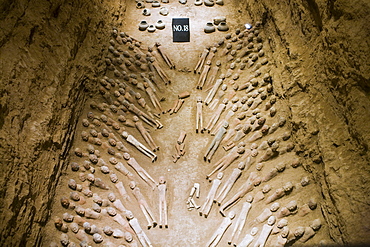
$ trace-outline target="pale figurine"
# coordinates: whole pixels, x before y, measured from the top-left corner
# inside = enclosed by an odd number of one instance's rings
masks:
[[[131,157],[129,153],[124,153],[123,156],[129,166],[131,166],[140,177],[154,190],[157,184],[155,181],[144,168],[139,165],[135,158]]]
[[[203,205],[202,206],[199,212],[200,216],[204,215],[207,218],[212,206],[218,189],[222,181],[221,181],[223,177],[223,173],[221,172],[220,171],[217,175],[216,179],[213,180],[212,183],[211,189],[210,189],[208,194]]]
[[[254,180],[258,179],[256,178],[258,177],[256,172],[251,172],[249,175],[248,179],[246,181],[240,188],[236,194],[230,199],[227,202],[223,203],[220,207],[220,212],[223,216],[225,215],[224,211],[236,203],[249,192],[253,190],[254,186]]]
[[[204,85],[205,87],[212,86],[213,86],[213,84],[216,78],[218,72],[220,69],[221,63],[218,59],[218,61],[216,61],[216,66],[211,67],[209,74],[209,76],[208,76]]]
[[[155,94],[154,90],[150,87],[149,87],[148,83],[144,83],[144,87],[147,94],[149,98],[156,110],[162,113],[164,113],[164,112],[158,99],[156,95]]]
[[[210,108],[208,109],[214,110],[221,99],[225,96],[227,88],[228,88],[227,84],[223,83],[225,84],[222,84],[220,89],[222,89],[217,92],[217,97],[214,97],[214,98],[211,103],[210,103],[208,107]]]
[[[207,76],[209,71],[211,67],[211,63],[210,60],[207,60],[206,64],[205,64],[198,80],[196,88],[202,90],[203,87],[206,81]]]
[[[130,135],[125,131],[123,132],[122,132],[121,136],[125,139],[131,144],[137,148],[140,151],[147,156],[152,159],[152,162],[156,161],[157,157],[156,155],[141,143],[134,137],[131,135]]]
[[[235,213],[234,211],[230,211],[228,215],[223,220],[218,228],[214,233],[211,238],[206,245],[208,247],[213,247],[217,246],[220,241],[222,237],[225,233],[232,223],[234,218],[235,218]]]
[[[194,69],[194,73],[200,73],[201,69],[202,69],[205,62],[206,58],[209,53],[210,48],[209,46],[205,48],[201,54],[199,59]]]
[[[203,113],[202,115],[203,109],[203,104],[202,99],[201,97],[197,97],[196,110],[196,133],[200,132],[198,131],[200,130],[203,134]]]
[[[242,241],[236,246],[239,247],[248,247],[254,239],[256,234],[257,234],[258,230],[258,228],[257,227],[253,227],[251,230],[250,234],[246,234]],[[235,247],[235,244],[234,245]]]
[[[229,126],[228,122],[224,122],[223,125],[217,133],[212,141],[208,147],[206,152],[204,156],[204,160],[210,162],[211,159],[214,154],[218,148],[221,142],[227,131],[228,126]]]
[[[204,101],[206,105],[209,105],[210,103],[213,99],[219,88],[222,84],[223,83],[223,79],[221,78],[219,79],[217,79],[215,83],[209,92],[207,96]]]
[[[133,234],[134,234],[134,232],[129,223],[127,219],[123,217],[122,216],[121,214],[117,214],[113,216],[112,215],[113,220],[122,226],[122,229]],[[126,213],[130,211],[126,211],[123,215],[128,214]]]
[[[127,193],[126,189],[124,187],[122,182],[121,181],[115,184],[115,185],[123,199],[128,200],[130,200],[130,198],[128,194]]]
[[[251,204],[253,200],[253,196],[249,195],[246,197],[246,201],[243,204],[241,211],[238,218],[235,223],[234,226],[231,236],[230,241],[229,239],[228,244],[233,244],[235,247],[236,245],[237,240],[238,240],[241,233],[245,224],[248,214],[251,208],[252,204]]]
[[[171,60],[168,55],[169,54],[166,54],[165,50],[162,45],[158,42],[156,42],[155,45],[157,48],[157,49],[164,60],[169,67],[170,69],[174,69],[175,67],[174,63]]]
[[[270,234],[272,230],[276,220],[275,216],[270,216],[267,221],[267,224],[264,224],[261,232],[257,240],[254,245],[254,247],[264,247]]]
[[[148,224],[147,225],[148,229],[157,225],[157,221],[155,219],[151,209],[150,209],[149,205],[141,192],[141,191],[137,186],[136,182],[132,181],[129,184],[131,190],[139,204],[140,208],[144,215],[146,219]]]
[[[143,123],[142,123],[136,115],[135,117],[134,115],[133,120],[135,124],[136,129],[139,131],[143,138],[149,146],[153,152],[159,150],[159,147],[154,141],[148,130],[144,127]]]
[[[241,142],[237,145],[239,146],[234,147],[228,154],[223,157],[217,162],[212,166],[215,167],[213,171],[207,175],[207,179],[211,180],[211,176],[218,171],[222,172],[228,167],[236,160],[245,152],[245,144],[242,142]]]
[[[216,197],[215,200],[218,204],[219,205],[220,205],[227,195],[237,180],[238,180],[242,173],[245,167],[245,162],[240,162],[237,167],[238,168],[234,168],[232,173],[230,175],[226,181],[223,185]]]
[[[133,174],[120,162],[119,162],[115,165],[115,169],[116,169],[124,175],[131,180],[133,180]]]
[[[140,242],[143,247],[153,247],[153,245],[151,243],[151,242],[141,227],[137,219],[138,218],[135,218],[131,211],[129,211],[125,214],[128,216],[126,216],[129,222],[129,224],[134,231]]]
[[[205,129],[208,130],[208,134],[216,124],[224,110],[225,110],[228,103],[228,100],[226,99],[224,99],[220,105],[219,103],[219,105],[215,111],[212,115],[212,116],[208,124]]]
[[[167,191],[166,182],[164,176],[160,176],[159,179],[158,191],[159,193],[159,226],[161,229],[163,225],[167,229],[168,227],[167,206],[166,191]]]
[[[236,111],[238,110],[238,106],[235,104],[233,105],[232,105],[231,109],[228,111],[226,115],[223,119],[224,122],[225,121],[229,122],[233,116],[234,116]],[[215,135],[216,132],[221,128],[222,122],[222,121],[220,122],[212,129],[211,134],[211,135]]]
[[[133,104],[126,100],[122,100],[122,105],[128,109],[131,112],[136,115],[144,121],[144,122],[153,127],[155,126],[159,129],[163,127],[163,125],[157,120],[155,120],[152,118],[147,114],[142,111]]]
[[[157,73],[162,80],[165,84],[166,85],[171,83],[171,81],[168,76],[165,72],[161,67],[159,63],[155,58],[156,57],[148,57],[148,58],[150,62],[149,67],[152,72],[157,72]]]

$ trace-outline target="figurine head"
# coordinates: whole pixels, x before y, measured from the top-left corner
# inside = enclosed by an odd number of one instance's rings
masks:
[[[128,137],[128,133],[125,131],[123,131],[121,135],[122,135],[122,137],[126,139]]]
[[[219,172],[217,175],[217,179],[222,179],[223,175],[223,172]]]
[[[280,204],[277,202],[276,202],[272,204],[270,208],[271,213],[272,212],[276,212],[280,207]]]
[[[252,195],[250,194],[249,193],[246,197],[246,202],[251,203],[253,200],[254,199]]]
[[[267,224],[271,226],[275,224],[276,220],[275,216],[270,216],[267,221]]]
[[[234,211],[230,211],[228,214],[228,218],[233,219],[235,216],[235,212]]]
[[[136,186],[136,182],[134,181],[130,181],[129,185],[130,189],[132,189],[133,190]]]
[[[237,169],[243,170],[245,167],[245,162],[240,162],[237,167],[239,168]]]
[[[258,230],[258,228],[257,227],[253,227],[251,230],[250,234],[253,236],[255,236],[257,234]]]
[[[130,154],[126,152],[122,154],[124,155],[123,156],[125,160],[129,160],[130,158]]]
[[[159,184],[165,184],[166,182],[166,180],[164,176],[160,176],[159,179]]]

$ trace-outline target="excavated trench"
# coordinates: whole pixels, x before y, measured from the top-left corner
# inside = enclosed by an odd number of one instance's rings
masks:
[[[153,246],[212,246],[209,242],[222,222],[227,221],[230,212],[235,212],[235,218],[223,234],[218,246],[228,246],[228,242],[239,244],[255,228],[259,229],[252,239],[251,246],[263,242],[262,235],[273,225],[265,246],[363,245],[369,243],[369,153],[370,127],[366,124],[370,119],[369,89],[368,34],[369,4],[365,1],[346,2],[342,1],[224,1],[224,5],[196,6],[192,0],[183,5],[177,1],[160,4],[168,9],[168,15],[160,15],[160,8],[144,2],[151,15],[145,17],[134,1],[9,1],[0,8],[1,35],[0,48],[1,60],[0,143],[2,171],[1,176],[1,210],[0,245],[5,246],[131,246],[140,246],[140,237],[129,227],[127,219],[130,210]],[[217,180],[217,163],[224,161],[223,174],[216,196],[233,174],[241,174],[219,205],[212,200],[209,214],[205,208],[207,195]],[[141,124],[159,148],[154,162],[127,141],[122,133],[126,131],[146,147],[153,150],[151,142],[144,139],[135,124]],[[171,18],[190,18],[190,42],[172,42]],[[207,79],[214,73],[215,79],[206,81],[202,89],[197,87],[207,62],[197,74],[192,72],[206,47],[211,47],[206,59],[210,61]],[[168,227],[160,227],[159,184],[161,175],[165,177]],[[135,182],[155,218],[148,221],[130,187],[131,181]],[[230,30],[204,33],[204,24],[224,15]],[[228,126],[214,155],[207,161],[203,159],[210,145],[226,120]],[[139,22],[144,19],[151,25],[162,19],[166,26],[153,32],[137,30]],[[154,181],[145,181],[126,158],[128,153]],[[211,131],[195,132],[198,105],[202,105],[203,126]],[[160,48],[173,61],[175,68],[167,66],[155,42],[161,43]],[[213,128],[207,126],[226,102],[225,108]],[[242,215],[246,218],[239,235],[232,237]],[[172,83],[167,83],[152,66],[162,69]],[[195,184],[199,184],[199,198],[195,192],[189,204],[189,196]],[[246,188],[235,203],[227,208],[228,202]],[[133,242],[125,239],[124,232],[132,232]],[[212,101],[206,102],[213,88],[217,89]],[[155,106],[153,98],[158,98],[160,107]],[[245,29],[246,22],[252,24],[252,29]],[[250,206],[248,213],[242,210]]]

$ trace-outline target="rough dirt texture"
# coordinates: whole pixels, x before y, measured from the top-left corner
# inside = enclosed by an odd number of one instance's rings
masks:
[[[40,231],[48,219],[50,207],[57,183],[65,165],[64,161],[72,140],[77,119],[89,90],[89,86],[101,69],[102,41],[108,39],[109,31],[116,24],[118,19],[125,12],[125,4],[118,1],[108,1],[104,4],[100,1],[1,1],[0,15],[1,37],[0,45],[1,69],[0,103],[1,153],[1,212],[0,246],[36,245],[41,241]]]
[[[118,26],[125,16],[125,4],[111,1],[67,2],[62,1],[51,4],[46,1],[9,1],[2,4],[0,10],[1,39],[0,43],[1,69],[0,135],[1,141],[1,195],[3,199],[0,205],[1,211],[0,244],[4,246],[33,246],[42,243],[41,231],[50,218],[50,211],[60,176],[66,169],[66,158],[72,143],[78,118],[87,113],[83,108],[85,99],[93,94],[96,77],[105,73],[101,58],[106,55],[110,31],[114,25],[126,30],[130,28]],[[340,244],[347,243],[370,243],[368,218],[369,206],[369,160],[368,151],[370,130],[369,89],[369,63],[367,59],[369,48],[366,38],[369,34],[369,4],[365,1],[301,1],[251,1],[232,3],[240,12],[240,22],[262,21],[264,46],[268,46],[271,69],[270,73],[274,79],[274,89],[284,112],[288,115],[288,121],[295,147],[294,152],[305,160],[303,167],[314,179],[317,191],[322,197],[320,201],[322,213],[327,223],[320,231],[322,239]],[[188,106],[187,111],[189,118],[194,117],[194,110]],[[210,218],[201,222],[220,222],[219,218]],[[205,45],[194,48],[194,53],[198,55]],[[204,151],[205,142],[195,139]],[[192,182],[180,184],[189,189]],[[189,66],[198,59],[193,58],[188,61]],[[189,192],[173,191],[174,195]],[[173,98],[180,89],[167,97]],[[331,240],[324,234],[327,230],[330,234]],[[163,125],[171,125],[169,118]],[[173,199],[172,204],[180,203]],[[216,228],[212,225],[210,233]],[[181,60],[176,57],[177,65]]]

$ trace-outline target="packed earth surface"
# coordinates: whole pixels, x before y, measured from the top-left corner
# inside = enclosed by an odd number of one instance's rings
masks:
[[[369,200],[370,87],[369,36],[370,5],[369,1],[233,1],[159,1],[159,8],[150,1],[34,1],[4,1],[0,6],[0,79],[0,157],[1,165],[0,246],[190,246],[242,246],[242,240],[250,239],[250,246],[310,246],[365,245],[370,243]],[[189,18],[190,42],[173,42],[172,18]],[[139,24],[145,21],[150,25],[156,25],[159,19],[166,25],[153,31],[139,30]],[[167,223],[160,211],[161,191],[165,193]],[[228,30],[217,30],[219,19],[226,23]],[[215,32],[205,32],[206,23],[213,23]],[[223,198],[220,193],[230,184]],[[134,226],[135,218],[143,231]],[[143,15],[144,9],[151,14]]]

